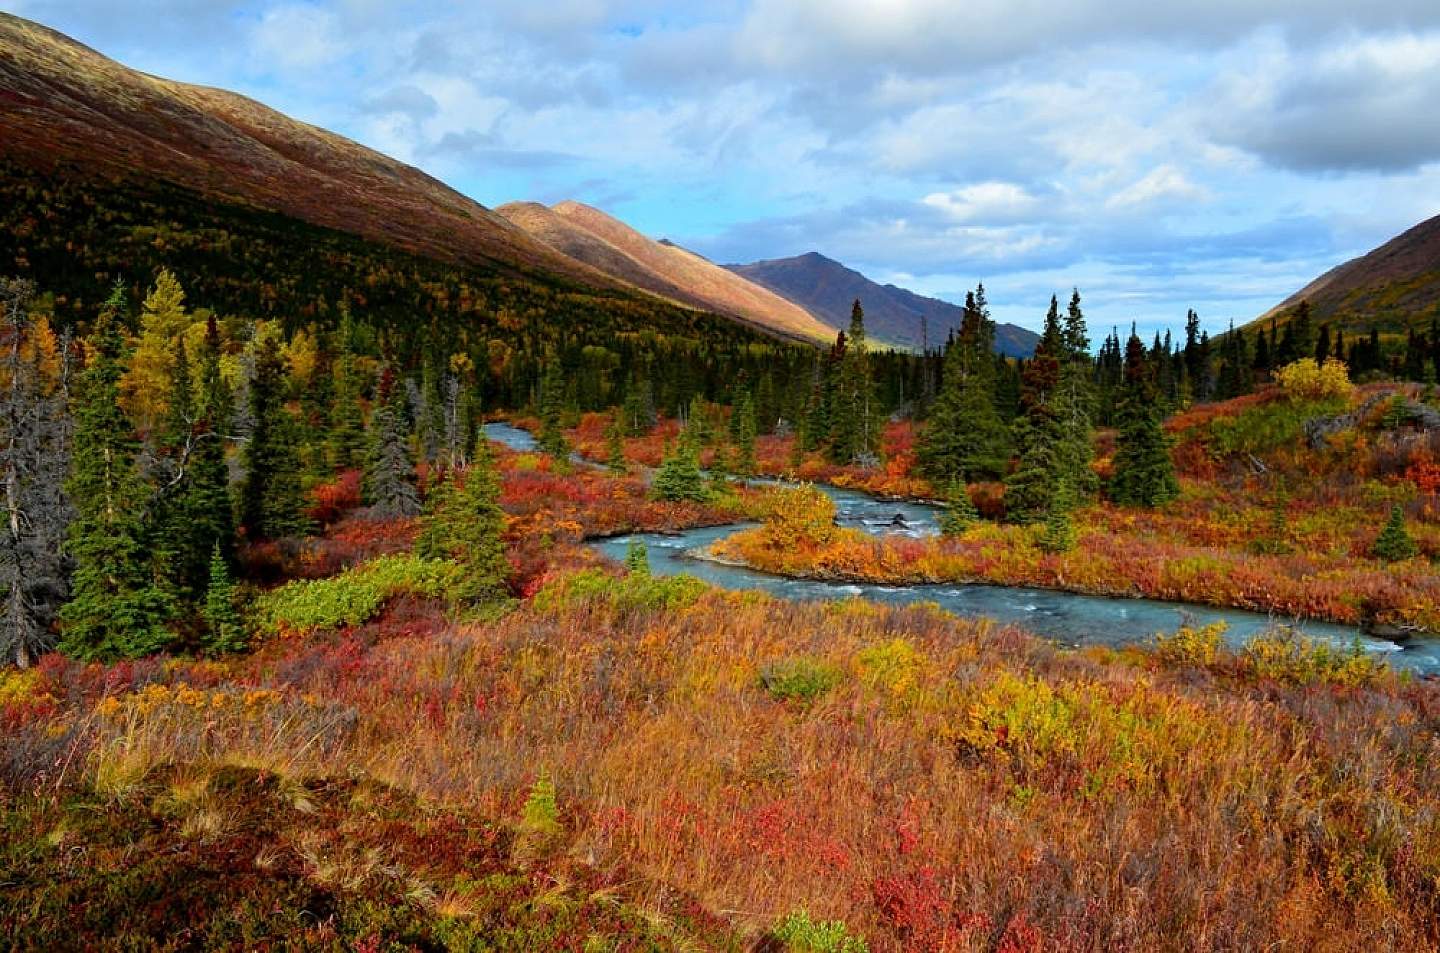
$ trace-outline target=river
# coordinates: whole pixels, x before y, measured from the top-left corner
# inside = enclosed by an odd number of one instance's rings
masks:
[[[690,554],[747,525],[737,524],[684,531],[678,534],[638,534],[595,541],[590,545],[605,555],[621,561],[632,539],[639,539],[648,549],[651,571],[658,575],[688,573],[724,589],[759,590],[788,599],[821,600],[857,597],[888,604],[929,602],[962,617],[987,617],[1001,623],[1012,624],[1066,646],[1102,645],[1115,646],[1150,642],[1157,633],[1172,632],[1184,624],[1227,623],[1226,640],[1236,648],[1281,621],[1294,625],[1309,637],[1347,647],[1358,638],[1365,649],[1385,656],[1390,665],[1422,674],[1440,674],[1440,639],[1414,639],[1402,645],[1363,636],[1355,627],[1315,621],[1276,620],[1260,613],[1162,601],[1096,596],[1052,590],[981,584],[948,584],[897,586],[837,583],[792,579],[696,558]],[[856,491],[820,486],[836,503],[838,521],[877,534],[932,535],[938,531],[938,507],[920,503],[887,501]],[[488,424],[485,432],[493,440],[522,452],[536,449],[532,434],[506,424]]]

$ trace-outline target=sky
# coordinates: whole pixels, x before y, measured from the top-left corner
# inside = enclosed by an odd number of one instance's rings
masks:
[[[420,167],[488,206],[519,199],[584,201],[723,263],[822,252],[876,279],[955,301],[983,280],[997,318],[1037,329],[1051,295],[1079,287],[1096,337],[1115,325],[1179,328],[1192,306],[1212,332],[1258,315],[1325,270],[1440,212],[1440,0],[700,0],[484,0],[478,3],[255,0],[9,0],[11,11],[47,24],[129,65],[172,78],[231,89]]]

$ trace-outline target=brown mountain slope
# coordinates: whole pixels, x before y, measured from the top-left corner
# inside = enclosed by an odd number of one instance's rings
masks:
[[[1267,321],[1273,316],[1284,320],[1301,300],[1308,300],[1316,321],[1336,323],[1348,329],[1364,330],[1373,324],[1386,330],[1399,330],[1409,325],[1427,325],[1440,307],[1440,215],[1419,224],[1372,251],[1332,269],[1256,320]]]
[[[622,280],[641,285],[635,276],[647,276],[652,283],[656,277],[679,293],[656,292],[816,342],[832,341],[837,330],[792,302],[681,247],[649,238],[602,211],[568,200],[552,207],[553,216],[603,243],[602,255],[582,260]],[[545,227],[533,234],[541,240],[559,242],[556,227]],[[569,246],[578,248],[572,233],[567,233]],[[539,221],[533,214],[523,217],[531,221]],[[566,250],[566,244],[553,244],[557,249]],[[610,249],[624,257],[616,258]]]
[[[385,243],[435,259],[507,270],[564,276],[588,285],[608,288],[614,281],[538,242],[500,216],[422,172],[340,136],[287,117],[256,102],[229,92],[170,81],[132,70],[52,30],[6,13],[0,17],[0,155],[29,167],[53,168],[64,162],[67,173],[166,181],[214,199],[238,202]]]
[[[709,310],[709,304],[691,294],[651,268],[600,237],[541,203],[531,202],[513,202],[496,208],[497,213],[536,239],[567,256],[636,287],[684,305]]]

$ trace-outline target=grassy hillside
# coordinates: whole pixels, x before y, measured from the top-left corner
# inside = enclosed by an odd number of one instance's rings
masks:
[[[1302,300],[1309,302],[1315,322],[1341,326],[1348,332],[1366,332],[1373,326],[1383,333],[1398,334],[1410,328],[1427,331],[1432,318],[1440,315],[1440,215],[1417,225],[1365,255],[1342,264],[1324,274],[1251,324],[1267,326],[1272,318],[1283,324]]]

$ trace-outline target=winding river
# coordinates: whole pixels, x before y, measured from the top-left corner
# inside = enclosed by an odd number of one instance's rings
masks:
[[[652,572],[658,575],[688,573],[724,589],[761,590],[787,599],[818,600],[858,597],[886,604],[930,602],[963,617],[986,617],[1019,627],[1067,646],[1100,645],[1115,646],[1149,642],[1156,633],[1173,631],[1185,623],[1204,625],[1221,620],[1228,625],[1226,640],[1237,648],[1278,621],[1260,613],[1162,601],[1086,595],[1061,591],[982,584],[946,584],[899,586],[835,583],[787,578],[697,558],[690,554],[749,524],[736,524],[691,530],[676,534],[639,534],[594,541],[594,549],[620,561],[632,539],[638,539],[647,547]],[[820,486],[836,503],[839,522],[877,534],[900,533],[917,537],[937,533],[939,507],[919,503],[887,501],[856,491]],[[1308,636],[1346,647],[1358,638],[1365,649],[1385,656],[1390,665],[1422,674],[1440,674],[1440,639],[1414,639],[1402,645],[1362,636],[1355,627],[1307,620],[1295,625]],[[499,423],[485,426],[489,438],[518,451],[534,451],[535,439],[525,430]]]

